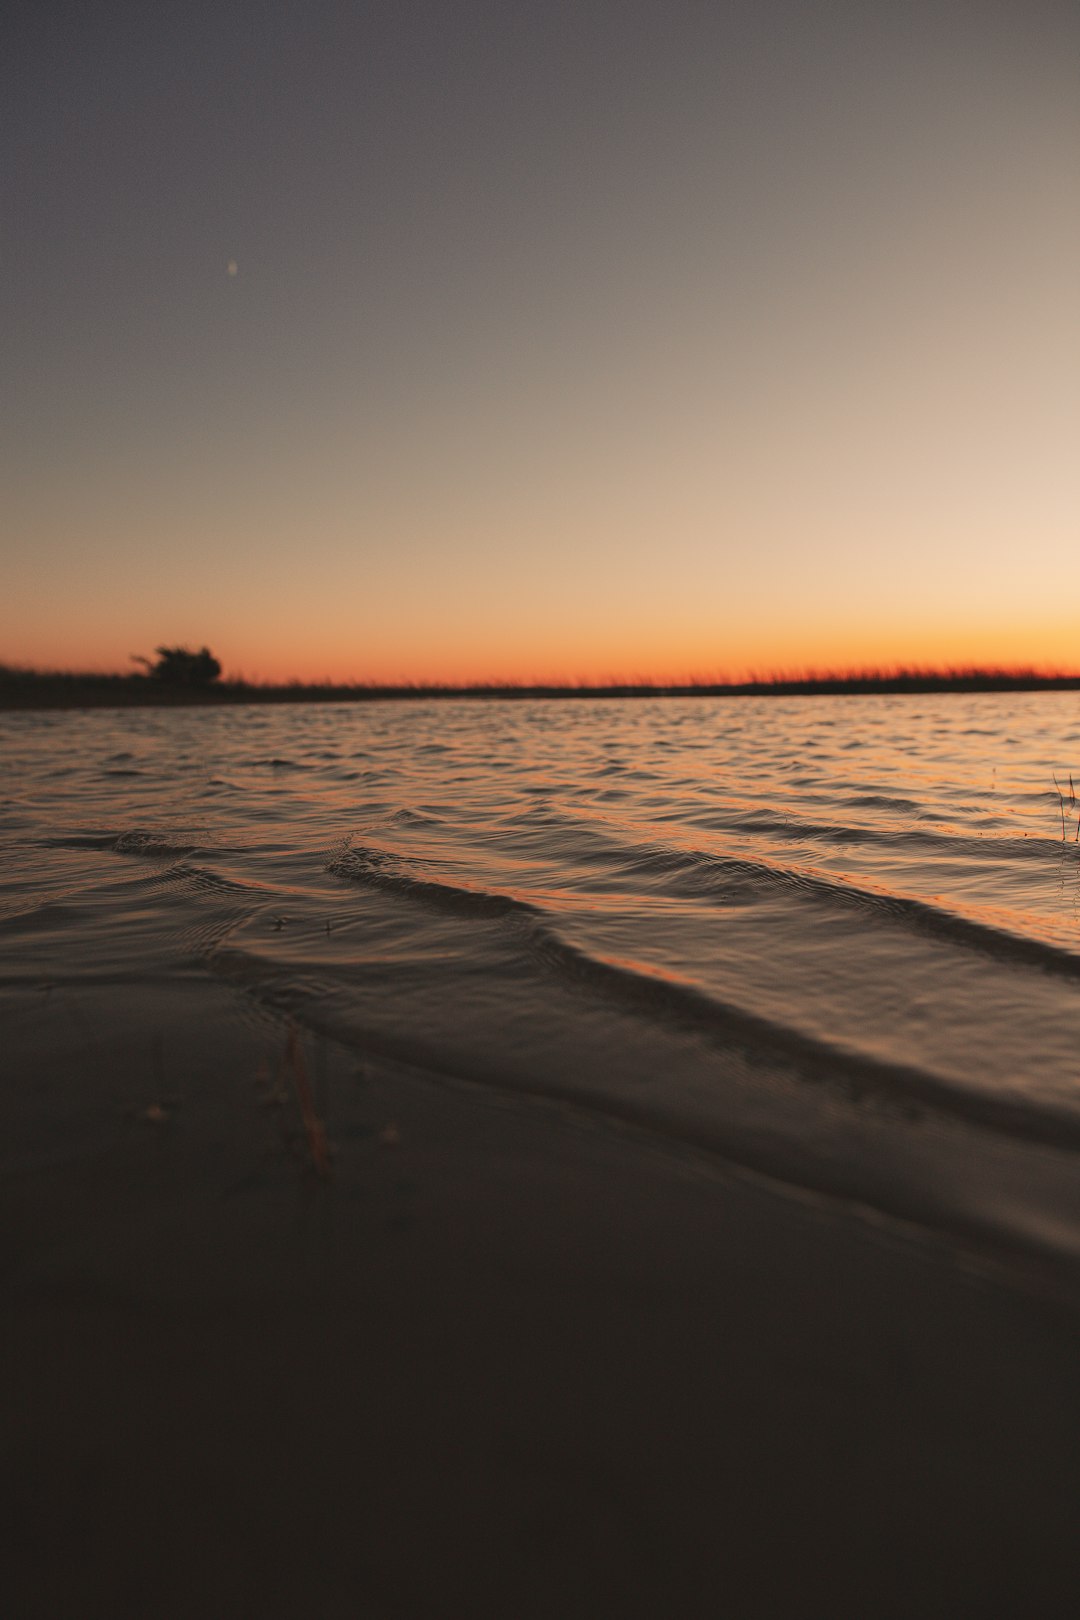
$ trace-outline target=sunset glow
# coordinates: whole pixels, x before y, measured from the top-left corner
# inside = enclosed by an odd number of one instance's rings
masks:
[[[317,4],[252,35],[232,5],[113,29],[74,14],[59,24],[27,15],[7,56],[5,97],[19,131],[16,183],[4,194],[7,423],[0,450],[5,503],[5,602],[0,662],[116,671],[160,642],[210,643],[230,672],[251,678],[421,681],[721,677],[781,669],[983,663],[1075,668],[1080,661],[1080,394],[1077,17],[1065,8],[833,10],[625,6],[527,12],[479,5],[343,10]]]

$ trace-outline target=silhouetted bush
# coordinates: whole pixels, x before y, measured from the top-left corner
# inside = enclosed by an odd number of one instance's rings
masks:
[[[151,678],[173,685],[202,686],[210,684],[221,676],[222,666],[206,646],[195,653],[186,647],[159,647],[155,649],[157,656],[156,664],[142,657],[136,660],[145,665]]]

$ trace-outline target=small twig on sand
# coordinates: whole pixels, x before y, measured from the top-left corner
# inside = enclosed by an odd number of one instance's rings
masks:
[[[290,1023],[286,1039],[286,1058],[292,1072],[297,1091],[301,1115],[310,1150],[313,1167],[318,1175],[325,1177],[331,1172],[325,1129],[315,1110],[314,1099],[295,1023]]]

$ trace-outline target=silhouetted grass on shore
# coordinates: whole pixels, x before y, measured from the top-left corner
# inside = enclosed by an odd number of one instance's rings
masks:
[[[643,680],[596,683],[304,683],[297,681],[276,684],[227,679],[204,685],[171,684],[142,674],[105,674],[31,669],[0,664],[0,709],[32,709],[143,706],[212,706],[224,704],[456,699],[578,699],[737,696],[808,696],[1060,690],[1080,690],[1080,675],[1005,668],[899,669],[768,674],[737,681],[693,680],[675,683]]]

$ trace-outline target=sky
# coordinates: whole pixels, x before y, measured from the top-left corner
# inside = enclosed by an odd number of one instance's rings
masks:
[[[906,664],[1080,665],[1080,14],[1075,3],[884,4],[700,0],[370,0],[177,0],[170,5],[12,1],[0,26],[0,313],[4,335],[0,387],[0,662],[116,670],[160,644],[210,645],[230,673],[265,679],[442,680],[676,678]]]

